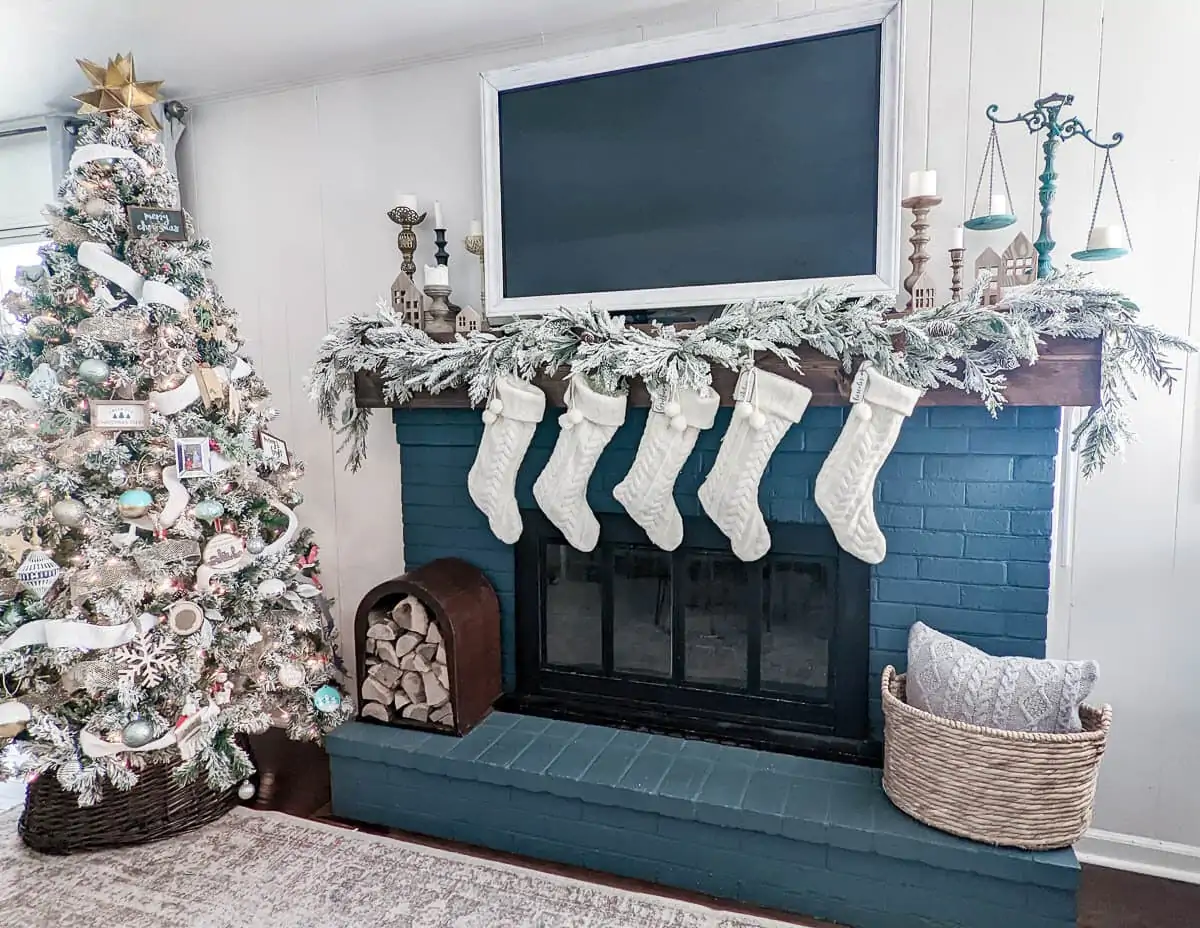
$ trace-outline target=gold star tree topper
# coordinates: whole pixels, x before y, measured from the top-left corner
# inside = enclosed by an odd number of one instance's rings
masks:
[[[152,106],[158,99],[158,89],[163,81],[137,81],[132,54],[110,58],[106,67],[84,59],[76,59],[79,65],[93,86],[90,90],[73,97],[81,103],[80,114],[105,113],[131,108],[147,125],[156,130],[161,128],[152,111]]]

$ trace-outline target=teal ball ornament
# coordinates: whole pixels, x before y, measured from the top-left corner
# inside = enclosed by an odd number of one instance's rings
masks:
[[[142,719],[135,719],[127,724],[122,731],[122,743],[128,747],[139,748],[144,746],[155,739],[155,730],[151,723]]]
[[[327,684],[317,689],[312,698],[314,707],[320,712],[333,712],[340,708],[342,701],[342,696],[336,688]]]
[[[110,366],[102,359],[86,359],[80,363],[77,372],[80,378],[90,384],[98,384],[107,379],[110,373]]]
[[[123,492],[118,499],[118,511],[121,516],[128,519],[139,518],[147,513],[153,504],[153,498],[147,490],[140,488],[134,488]]]
[[[213,521],[220,518],[224,513],[224,507],[220,502],[212,500],[204,500],[195,505],[194,510],[196,518],[206,522]]]

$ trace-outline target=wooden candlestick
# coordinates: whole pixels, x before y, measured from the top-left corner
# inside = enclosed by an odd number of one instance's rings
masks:
[[[930,242],[928,216],[931,209],[942,202],[941,196],[914,196],[902,200],[902,207],[912,210],[914,217],[912,224],[913,235],[909,238],[914,248],[909,258],[913,271],[904,279],[903,286],[909,297],[906,307],[910,311],[914,304],[913,298],[915,288],[922,274],[924,266],[929,260],[929,256],[925,251],[925,246]]]
[[[435,228],[435,243],[436,247],[435,254],[435,258],[437,266],[448,266],[448,253],[445,247],[447,243],[446,234],[446,229],[442,228]]]
[[[951,287],[951,299],[956,302],[960,299],[962,291],[962,271],[964,260],[965,248],[951,248],[949,251],[952,274]]]

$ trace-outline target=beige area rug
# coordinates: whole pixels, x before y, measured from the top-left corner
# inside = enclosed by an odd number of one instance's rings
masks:
[[[28,851],[16,835],[16,810],[0,816],[0,928],[246,928],[251,925],[275,928],[788,928],[783,923],[724,912],[669,899],[625,891],[276,814],[238,810],[196,833],[136,848],[53,858]]]

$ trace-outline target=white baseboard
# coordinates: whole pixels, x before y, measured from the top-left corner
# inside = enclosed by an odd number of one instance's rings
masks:
[[[1167,879],[1200,884],[1200,847],[1093,829],[1074,846],[1078,858],[1085,863],[1144,874]]]

